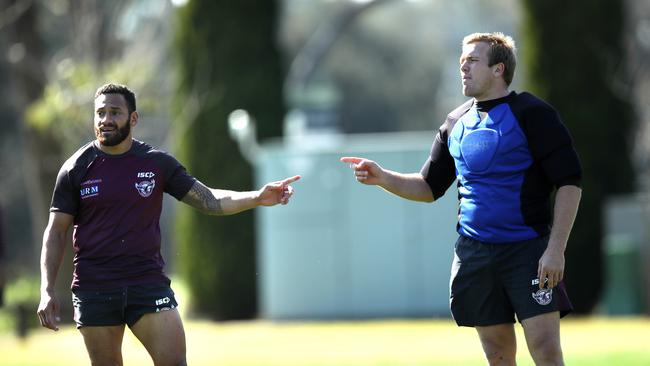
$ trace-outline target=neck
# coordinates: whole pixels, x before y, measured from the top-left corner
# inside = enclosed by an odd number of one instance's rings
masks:
[[[477,102],[491,100],[501,98],[506,96],[511,92],[506,88],[499,88],[499,89],[491,91],[489,91],[481,95],[477,96],[474,97],[475,101]]]
[[[125,153],[130,150],[133,143],[133,140],[131,136],[128,136],[124,141],[114,146],[107,146],[103,145],[96,140],[95,145],[99,150],[107,154],[112,155],[119,155]]]

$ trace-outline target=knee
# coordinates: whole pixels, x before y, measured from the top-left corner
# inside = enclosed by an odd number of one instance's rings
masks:
[[[166,355],[162,357],[154,357],[154,366],[187,366],[186,358],[184,354],[173,355]]]
[[[187,366],[187,363],[185,358],[177,360],[172,363],[168,363],[165,365],[176,366]]]
[[[489,365],[492,366],[512,366],[516,365],[516,359],[514,354],[509,354],[494,352],[496,353],[488,354],[486,351],[485,355]]]
[[[482,340],[482,345],[486,359],[491,366],[497,365],[501,366],[516,365],[516,345],[508,342],[486,340]]]
[[[109,354],[105,354],[101,355],[90,355],[91,366],[122,366],[123,364],[121,355]]]
[[[121,351],[119,348],[114,348],[108,347],[105,349],[100,349],[92,347],[87,348],[91,366],[123,366],[123,361]]]
[[[546,365],[563,365],[563,356],[559,339],[552,337],[540,337],[528,342],[529,351],[537,364]]]

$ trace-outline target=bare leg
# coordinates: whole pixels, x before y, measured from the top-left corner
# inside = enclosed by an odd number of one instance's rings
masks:
[[[499,324],[497,325],[480,327],[476,327],[486,358],[490,366],[512,366],[516,365],[516,338],[513,324]]]
[[[183,324],[177,309],[170,310],[146,314],[135,323],[130,329],[145,347],[152,358],[155,366],[186,366],[186,344]]]
[[[116,326],[84,326],[79,329],[83,337],[91,362],[92,366],[122,366],[123,363],[121,349],[124,330],[124,325]]]
[[[522,323],[527,344],[529,351],[534,361],[537,366],[563,366],[564,364],[560,340],[559,312],[553,312],[540,315],[523,320]]]

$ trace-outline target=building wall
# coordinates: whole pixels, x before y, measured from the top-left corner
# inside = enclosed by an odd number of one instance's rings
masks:
[[[317,138],[306,137],[292,144],[272,143],[262,147],[255,164],[257,185],[298,173],[303,178],[294,184],[296,191],[291,203],[281,209],[257,209],[258,254],[260,317],[270,319],[321,319],[399,317],[448,317],[449,290],[448,285],[454,243],[456,239],[457,191],[453,184],[444,197],[432,204],[407,201],[375,187],[362,185],[356,181],[350,168],[338,160],[342,156],[361,156],[375,160],[388,169],[403,172],[417,172],[428,155],[433,135],[428,131],[396,134],[354,135],[334,135]]]

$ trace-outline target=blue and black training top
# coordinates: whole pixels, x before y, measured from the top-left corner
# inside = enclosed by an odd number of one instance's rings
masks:
[[[551,226],[551,191],[565,185],[580,186],[582,172],[580,162],[572,142],[572,138],[553,107],[529,93],[511,93],[503,98],[478,102],[470,100],[451,112],[438,131],[433,143],[430,156],[421,169],[421,173],[430,187],[435,199],[442,196],[456,178],[458,182],[459,208],[458,233],[486,243],[505,243],[526,240],[548,234]]]

